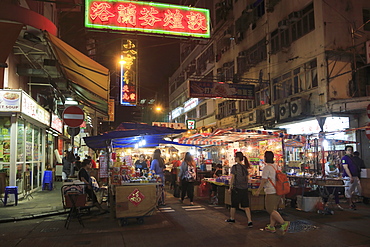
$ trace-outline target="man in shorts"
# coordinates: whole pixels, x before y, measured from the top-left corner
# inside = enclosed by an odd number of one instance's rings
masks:
[[[357,166],[354,161],[353,158],[353,147],[351,146],[346,146],[345,149],[345,154],[342,158],[343,174],[345,189],[345,196],[348,200],[351,209],[356,210],[356,205],[354,204],[353,197],[355,193],[355,190],[360,196],[361,194],[361,187],[359,177],[359,172]]]

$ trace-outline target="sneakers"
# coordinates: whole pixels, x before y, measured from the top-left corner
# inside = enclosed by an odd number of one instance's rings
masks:
[[[287,231],[289,227],[290,223],[289,221],[285,221],[281,226],[281,229],[283,232],[284,235]]]
[[[341,207],[338,203],[337,206],[338,209],[343,211],[344,210],[343,207]]]
[[[235,223],[235,219],[230,219],[230,218],[224,221],[230,223]]]
[[[265,229],[263,230],[273,233],[277,232],[276,231],[275,227],[274,227],[269,224],[265,227]]]
[[[179,199],[179,202],[182,203],[183,203],[183,200]]]
[[[194,206],[194,203],[192,202],[190,202],[190,206]]]
[[[351,204],[350,207],[352,210],[356,210],[356,205],[355,204]]]
[[[251,228],[253,227],[253,222],[248,222],[248,227]]]

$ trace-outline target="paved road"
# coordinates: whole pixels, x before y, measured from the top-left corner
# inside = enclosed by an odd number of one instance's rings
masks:
[[[66,215],[60,215],[24,221],[12,222],[0,224],[0,246],[27,246],[51,247],[56,246],[114,246],[137,247],[148,246],[152,247],[161,246],[174,246],[178,247],[187,246],[217,246],[224,247],[231,246],[235,247],[240,246],[348,246],[370,246],[370,232],[368,227],[370,220],[370,205],[359,204],[357,211],[336,211],[334,215],[325,215],[303,212],[290,208],[284,210],[285,218],[292,221],[292,226],[288,233],[283,236],[279,233],[273,234],[261,230],[269,220],[266,212],[253,212],[254,228],[247,228],[246,218],[241,211],[237,212],[235,224],[223,222],[228,216],[228,210],[224,207],[217,207],[208,205],[205,200],[201,201],[196,201],[196,205],[192,207],[182,204],[175,198],[168,196],[167,206],[159,208],[155,215],[145,218],[145,222],[140,225],[134,220],[130,220],[127,226],[119,226],[118,221],[109,214],[99,215],[94,211],[89,215],[83,217],[84,229],[75,219],[71,222],[68,230],[64,228]]]

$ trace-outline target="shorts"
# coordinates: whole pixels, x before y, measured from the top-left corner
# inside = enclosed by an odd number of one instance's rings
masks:
[[[265,197],[265,207],[266,211],[270,214],[274,211],[276,211],[280,202],[281,198],[281,196],[276,194],[266,194]]]
[[[358,177],[353,177],[353,183],[351,183],[349,179],[344,181],[345,189],[345,196],[346,198],[350,198],[355,194],[359,196],[361,196],[362,191],[360,181]]]
[[[236,188],[231,190],[231,207],[233,208],[238,208],[240,203],[242,208],[246,208],[249,207],[249,200],[248,189],[240,189]]]

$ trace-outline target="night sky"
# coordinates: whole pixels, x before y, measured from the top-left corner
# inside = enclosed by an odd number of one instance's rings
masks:
[[[109,31],[99,32],[84,29],[84,12],[64,12],[60,13],[59,27],[61,39],[87,55],[86,43],[87,37],[93,37],[99,41],[97,48],[98,53],[94,59],[106,67],[110,69],[112,74],[118,70],[117,62],[120,52],[121,38],[138,40],[139,54],[139,83],[140,99],[155,99],[157,96],[157,101],[163,105],[168,106],[168,80],[179,65],[179,45],[182,40],[175,38],[167,38],[159,36],[153,36],[125,33],[110,33]],[[156,2],[179,4],[179,0],[160,0]],[[112,93],[117,87],[115,78],[113,74],[111,81]]]

